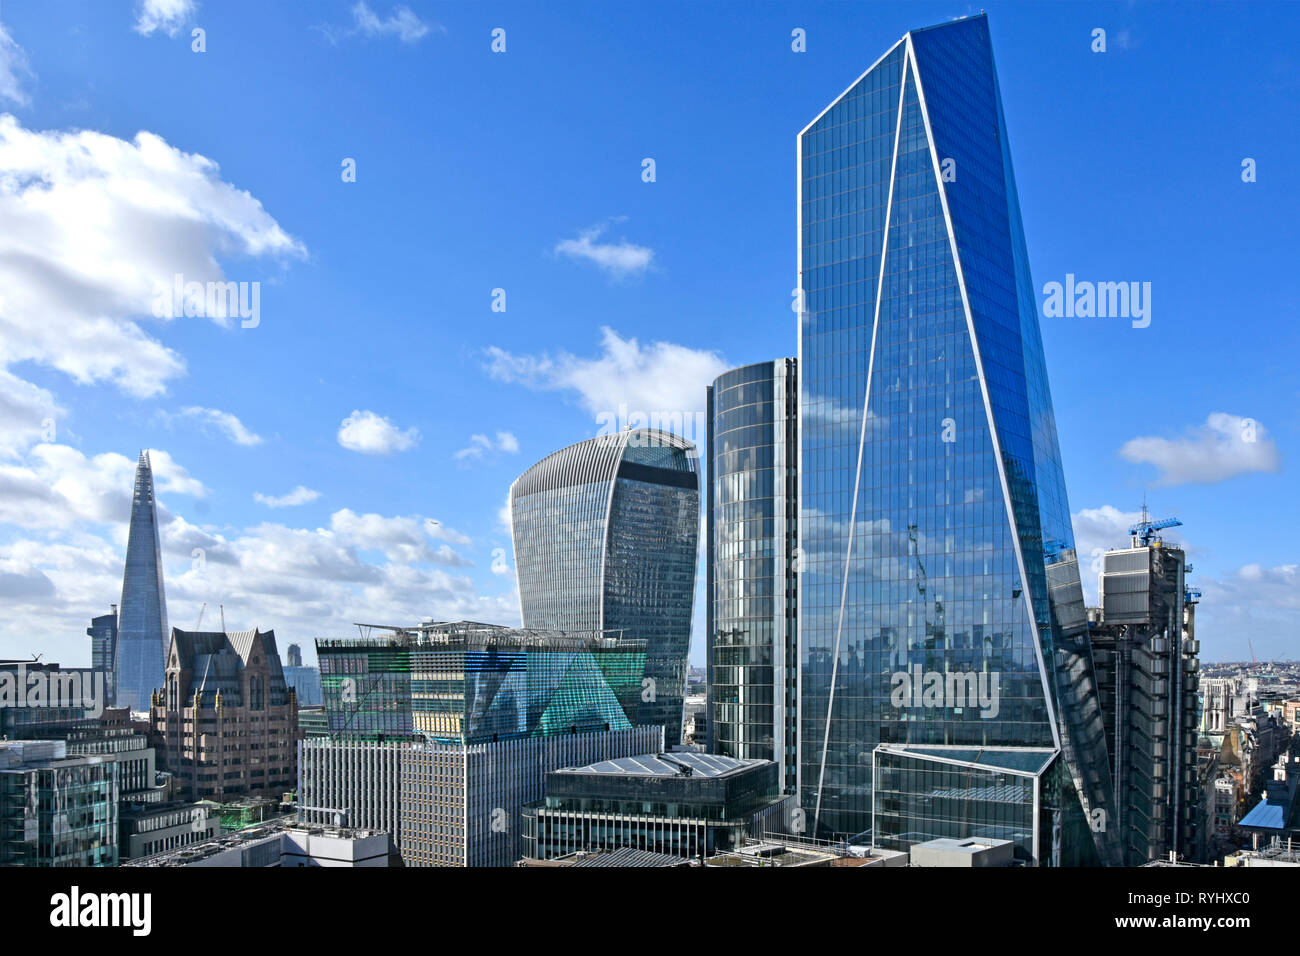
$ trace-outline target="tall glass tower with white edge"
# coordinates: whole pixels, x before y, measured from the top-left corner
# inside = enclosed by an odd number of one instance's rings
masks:
[[[800,792],[809,832],[899,848],[937,837],[993,837],[1014,840],[1017,856],[1029,864],[1108,863],[1117,859],[1107,747],[1087,636],[1085,612],[1034,295],[987,20],[983,14],[908,33],[798,135],[798,232],[800,308],[799,508]]]
[[[149,454],[141,451],[135,477],[119,618],[115,666],[116,676],[116,705],[135,711],[149,711],[152,692],[164,685],[164,664],[169,635],[154,485]]]
[[[680,743],[698,553],[700,501],[698,452],[692,442],[659,429],[635,429],[605,434],[561,449],[531,467],[512,484],[510,496],[511,523],[524,627],[557,631],[603,632],[607,635],[646,642],[647,664],[636,725],[663,725],[668,747]]]

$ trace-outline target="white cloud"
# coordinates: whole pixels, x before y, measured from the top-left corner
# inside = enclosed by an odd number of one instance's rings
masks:
[[[341,424],[337,437],[339,444],[348,449],[369,454],[387,454],[408,450],[416,445],[420,438],[420,433],[414,426],[403,431],[391,421],[371,411],[354,410]]]
[[[482,460],[496,452],[511,454],[519,452],[519,444],[515,435],[507,431],[497,431],[495,440],[484,434],[475,434],[471,436],[469,445],[455,452],[452,457],[459,461]]]
[[[30,105],[30,96],[22,89],[21,76],[32,76],[25,52],[12,38],[3,23],[0,23],[0,100],[9,100],[20,106]]]
[[[623,238],[616,243],[598,241],[608,228],[608,222],[582,230],[577,239],[564,239],[557,243],[554,250],[556,254],[579,260],[585,260],[594,264],[615,278],[620,279],[643,272],[650,267],[654,254],[651,248],[634,244]]]
[[[340,539],[364,550],[380,550],[391,561],[406,563],[425,562],[456,566],[472,564],[446,544],[435,549],[430,546],[429,539],[458,534],[442,528],[438,522],[416,516],[401,516],[387,517],[372,513],[359,515],[347,508],[331,515],[331,529]]]
[[[137,6],[137,18],[133,30],[147,37],[158,30],[174,37],[185,23],[193,17],[197,9],[197,4],[192,0],[142,0]]]
[[[345,508],[332,514],[328,527],[300,528],[269,522],[231,532],[193,524],[159,504],[159,523],[170,619],[177,626],[192,626],[202,602],[224,605],[227,628],[272,627],[284,642],[353,633],[352,622],[413,623],[427,616],[519,624],[517,595],[500,577],[488,576],[501,593],[487,593],[460,569],[473,563],[456,549],[473,545],[469,537],[431,518],[418,515],[359,514]],[[49,659],[72,664],[85,658],[85,626],[92,615],[105,613],[120,596],[135,460],[112,453],[90,456],[65,446],[39,444],[28,450],[19,461],[0,466],[0,590],[0,657],[42,652]],[[162,450],[150,452],[160,494],[194,493],[204,487]]]
[[[24,129],[12,115],[0,115],[0,371],[25,360],[60,370],[80,383],[110,382],[134,396],[149,397],[165,390],[167,382],[185,369],[181,356],[146,333],[134,319],[151,314],[157,285],[170,285],[178,273],[193,281],[222,281],[225,277],[216,255],[278,256],[306,254],[301,244],[287,234],[252,195],[221,180],[216,163],[200,155],[181,152],[153,133],[139,132],[132,142],[92,131],[40,132]]]
[[[402,43],[414,44],[431,32],[432,26],[419,18],[410,8],[404,5],[397,5],[387,18],[382,18],[372,11],[365,2],[359,2],[351,9],[358,30],[367,36],[396,36]]]
[[[106,523],[125,522],[129,517],[136,461],[116,453],[103,453],[90,458],[70,446],[54,444],[38,444],[28,451],[18,464],[0,465],[0,522],[27,528],[70,528],[82,522]],[[165,451],[154,450],[150,453],[157,493],[205,497],[208,490]]]
[[[298,506],[315,500],[322,496],[320,492],[306,487],[302,485],[298,485],[288,494],[281,496],[268,496],[256,491],[253,495],[254,500],[271,508],[278,508]]]
[[[512,537],[512,516],[510,492],[507,488],[504,501],[497,513],[497,521],[499,530]]]
[[[1278,660],[1285,656],[1295,657],[1294,637],[1296,616],[1300,613],[1300,564],[1286,564],[1268,567],[1256,564],[1250,564],[1217,577],[1196,576],[1194,583],[1203,593],[1197,609],[1197,635],[1202,641],[1202,658],[1210,660],[1249,660],[1252,642],[1255,654],[1262,660]]]
[[[584,408],[597,416],[616,416],[623,405],[627,411],[664,417],[702,414],[706,386],[730,366],[718,353],[659,341],[643,346],[635,338],[625,339],[608,327],[602,329],[601,353],[594,357],[578,357],[567,353],[532,355],[516,355],[494,346],[487,350],[487,371],[495,379],[539,390],[571,391],[577,394]],[[685,436],[703,439],[703,434]]]
[[[1141,519],[1141,511],[1124,512],[1110,505],[1105,505],[1099,508],[1084,509],[1073,514],[1072,518],[1080,575],[1086,603],[1092,606],[1096,605],[1098,578],[1101,571],[1101,555],[1109,550],[1130,546],[1128,528]]]
[[[194,406],[181,409],[179,416],[195,420],[206,430],[208,426],[213,427],[234,443],[245,446],[254,446],[262,443],[262,437],[250,431],[237,416],[217,409]]]
[[[1205,425],[1192,429],[1182,438],[1137,437],[1121,446],[1120,454],[1129,461],[1154,465],[1160,470],[1157,485],[1174,485],[1190,483],[1214,484],[1242,474],[1254,472],[1279,472],[1281,467],[1279,451],[1262,425],[1252,419],[1220,412],[1209,414]]]
[[[201,603],[224,604],[227,628],[275,628],[282,641],[297,640],[308,644],[317,637],[353,634],[352,621],[409,624],[428,616],[519,624],[518,607],[514,593],[488,594],[454,567],[469,563],[446,546],[432,547],[407,534],[420,520],[366,515],[338,520],[343,530],[294,528],[271,522],[248,528],[227,541],[176,518],[163,526],[165,577],[171,623],[190,627]],[[87,533],[70,534],[67,540],[24,539],[0,545],[0,597],[7,611],[0,619],[0,656],[45,652],[47,659],[75,662],[85,655],[83,631],[91,615],[105,613],[120,595],[125,545],[125,518],[115,541]],[[203,562],[190,557],[196,546],[205,549]]]
[[[57,436],[57,418],[64,412],[56,403],[51,393],[0,369],[0,457],[13,457],[39,438],[54,440]]]

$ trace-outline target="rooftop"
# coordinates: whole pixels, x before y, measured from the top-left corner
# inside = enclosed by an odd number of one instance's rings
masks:
[[[601,774],[622,776],[661,777],[694,776],[716,778],[769,762],[756,759],[740,759],[691,751],[674,751],[670,753],[649,754],[608,760],[580,767],[560,768],[557,773]]]
[[[516,628],[468,621],[450,622],[425,621],[413,626],[396,626],[356,622],[361,636],[349,638],[321,638],[316,641],[317,651],[324,650],[389,648],[469,650],[496,648],[521,648],[532,647],[556,650],[578,650],[617,646],[626,649],[644,649],[645,641],[621,641],[621,631],[568,631]]]

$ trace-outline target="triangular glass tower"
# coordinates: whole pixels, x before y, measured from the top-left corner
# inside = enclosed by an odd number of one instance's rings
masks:
[[[163,688],[165,659],[169,634],[154,486],[150,460],[147,452],[142,450],[136,471],[120,610],[116,659],[116,705],[136,711],[148,711],[153,690]]]
[[[908,34],[800,134],[800,549],[800,792],[808,823],[821,836],[855,836],[898,848],[937,836],[999,836],[1016,841],[1018,855],[1032,863],[1110,861],[1114,841],[1106,828],[1112,791],[1037,314],[986,18],[982,15]]]

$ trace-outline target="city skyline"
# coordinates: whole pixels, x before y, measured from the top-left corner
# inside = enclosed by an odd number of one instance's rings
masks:
[[[192,626],[202,602],[223,605],[233,631],[261,622],[305,646],[358,620],[463,619],[519,624],[509,532],[501,520],[506,489],[525,463],[598,432],[601,414],[703,414],[705,386],[726,369],[788,353],[794,328],[790,193],[797,130],[904,31],[969,11],[961,4],[921,4],[900,10],[773,6],[744,27],[742,43],[707,36],[723,22],[691,8],[696,36],[646,35],[643,48],[615,56],[581,23],[560,30],[523,6],[507,16],[508,50],[492,60],[489,23],[463,9],[423,10],[404,33],[390,4],[373,3],[373,24],[349,4],[264,11],[257,32],[239,29],[253,7],[200,8],[191,21],[149,29],[124,8],[55,4],[1,9],[0,146],[0,220],[12,225],[5,280],[0,538],[0,652],[73,662],[90,660],[84,627],[120,593],[134,462],[123,451],[149,446],[158,483],[161,542],[173,624]],[[1120,546],[1145,497],[1158,515],[1178,514],[1203,598],[1198,625],[1207,660],[1290,653],[1296,565],[1283,466],[1297,435],[1292,323],[1252,324],[1250,315],[1285,316],[1295,295],[1279,248],[1252,237],[1281,234],[1293,200],[1278,188],[1296,132],[1266,120],[1296,68],[1265,23],[1296,16],[1286,7],[1249,9],[1241,18],[1200,6],[1198,60],[1185,62],[1185,23],[1170,9],[1074,8],[989,5],[1039,302],[1047,282],[1152,281],[1155,303],[1147,329],[1120,320],[1041,317],[1086,595],[1095,596],[1092,548]],[[462,145],[436,130],[395,132],[405,87],[426,82],[461,92],[468,75],[484,89],[418,115],[461,128],[475,109],[493,117],[497,136],[552,145],[504,153],[490,130]],[[157,319],[155,280],[260,282],[259,314]],[[1258,100],[1199,96],[1197,119],[1220,137],[1211,150],[1163,91],[1168,75],[1208,86],[1247,44],[1262,64]],[[95,241],[43,247],[32,237],[75,207],[102,209],[105,221],[175,230],[176,249],[159,249],[125,229],[110,256]],[[49,255],[90,288],[88,306],[12,266],[20,255]],[[631,118],[556,148],[557,130],[621,97]],[[646,66],[669,51],[686,76],[707,76],[714,103],[682,104],[681,87]],[[272,74],[284,56],[307,71],[348,63],[348,79],[307,91]],[[264,54],[234,88],[208,89],[236,38]],[[270,137],[258,145],[209,120],[232,101]],[[171,217],[124,199],[146,181],[191,212]],[[729,141],[691,155],[684,145],[701,122],[719,123]],[[556,55],[574,63],[535,94],[518,91]],[[698,574],[690,663],[704,662],[702,578]],[[1183,392],[1155,403],[1135,400],[1152,376]],[[109,61],[125,67],[92,88],[79,71]],[[185,92],[154,89],[163,66],[186,76]],[[618,33],[636,32],[645,13],[611,12]],[[1196,159],[1165,153],[1163,139],[1197,145]],[[537,115],[536,94],[565,104],[555,117]],[[338,103],[349,131],[300,117],[336,114]],[[1127,85],[1145,96],[1142,111],[1114,95]],[[191,53],[189,29],[207,30],[208,51]],[[1105,54],[1089,50],[1094,27],[1110,30]],[[1259,160],[1258,182],[1241,181],[1242,158]],[[613,76],[610,93],[584,92],[598,74]],[[114,262],[130,263],[131,281],[105,278]],[[807,30],[807,53],[791,50],[792,29]],[[339,176],[345,159],[356,160],[356,183]],[[278,104],[258,106],[252,92],[265,87]],[[113,235],[68,217],[96,241]],[[654,158],[656,181],[643,182],[643,159]],[[86,147],[95,175],[72,161]]]

